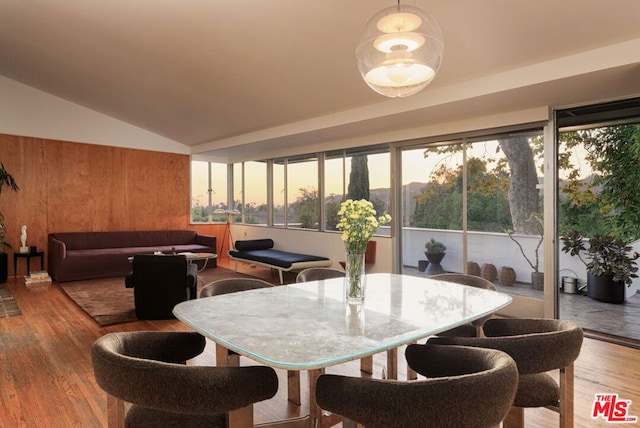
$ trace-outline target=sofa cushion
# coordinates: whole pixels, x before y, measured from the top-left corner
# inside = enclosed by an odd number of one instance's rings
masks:
[[[65,243],[67,251],[87,249],[120,248],[143,247],[154,247],[182,245],[192,243],[197,233],[193,230],[159,230],[155,231],[88,232],[72,232],[56,233],[52,234],[53,238]]]
[[[262,250],[236,251],[230,251],[229,254],[233,257],[240,258],[246,260],[254,261],[287,269],[291,268],[294,263],[310,262],[317,261],[323,261],[328,260],[326,257],[288,252],[270,249],[266,249]]]

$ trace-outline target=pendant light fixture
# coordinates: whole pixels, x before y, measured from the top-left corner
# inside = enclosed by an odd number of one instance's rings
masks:
[[[398,4],[381,10],[369,20],[363,29],[356,50],[356,54],[359,70],[364,80],[374,91],[391,98],[410,96],[422,90],[433,80],[441,65],[444,48],[442,33],[436,21],[418,7],[400,4],[398,0]]]

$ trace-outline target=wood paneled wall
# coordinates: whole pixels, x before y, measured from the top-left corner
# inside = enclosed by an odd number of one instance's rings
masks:
[[[188,155],[175,154],[0,134],[0,160],[15,179],[20,189],[16,194],[6,189],[0,195],[0,210],[5,216],[5,235],[8,242],[17,250],[20,245],[20,227],[27,224],[27,245],[35,245],[46,251],[47,234],[52,232],[85,231],[147,230],[196,228],[201,233],[217,235],[223,233],[224,225],[189,226],[190,190],[190,160]],[[25,275],[23,266],[17,270],[19,275]]]

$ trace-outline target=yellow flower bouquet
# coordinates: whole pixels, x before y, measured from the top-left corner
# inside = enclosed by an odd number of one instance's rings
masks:
[[[361,302],[364,297],[364,256],[368,242],[381,225],[391,222],[391,215],[385,214],[376,218],[376,212],[371,202],[363,199],[356,201],[349,199],[342,203],[338,215],[340,219],[336,229],[342,230],[342,237],[347,255],[346,266],[347,299],[351,302]]]

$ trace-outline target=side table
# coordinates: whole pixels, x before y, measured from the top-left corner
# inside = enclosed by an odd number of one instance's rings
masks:
[[[27,262],[27,270],[25,275],[29,275],[30,270],[30,262],[31,258],[40,257],[40,269],[44,271],[44,251],[37,251],[33,252],[23,253],[15,252],[13,261],[14,265],[14,274],[17,278],[18,275],[17,270],[17,262],[19,258],[26,258]]]

